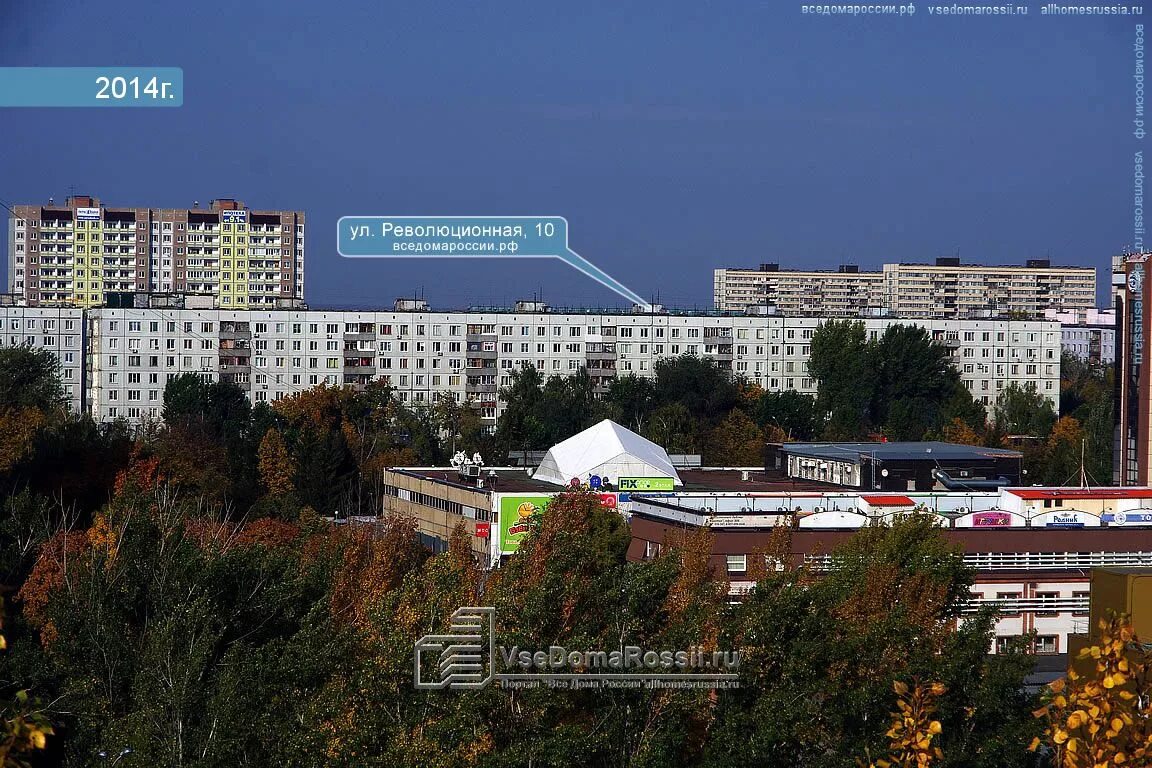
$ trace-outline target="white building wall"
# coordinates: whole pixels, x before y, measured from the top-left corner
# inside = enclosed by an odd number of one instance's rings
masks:
[[[275,400],[321,384],[336,386],[386,378],[406,403],[430,402],[439,391],[476,402],[491,425],[501,408],[496,394],[520,365],[535,366],[543,376],[567,375],[585,368],[601,392],[619,375],[652,376],[657,361],[689,354],[711,359],[769,391],[793,390],[815,395],[816,383],[808,373],[809,344],[821,318],[660,314],[607,314],[504,312],[413,312],[185,309],[96,309],[88,310],[90,394],[87,405],[97,419],[127,418],[134,424],[159,415],[164,383],[175,374],[192,372],[236,382],[257,402]],[[1059,401],[1060,325],[1053,321],[968,320],[905,320],[871,318],[863,321],[870,338],[877,338],[890,325],[901,322],[921,326],[948,349],[963,381],[978,402],[989,404],[1009,385],[1032,383],[1056,406]],[[20,309],[3,307],[0,318]]]
[[[84,391],[85,331],[83,310],[76,308],[2,306],[0,310],[0,346],[12,347],[26,345],[51,351],[60,362],[62,383],[65,390],[69,410],[74,413],[80,413],[84,407]]]

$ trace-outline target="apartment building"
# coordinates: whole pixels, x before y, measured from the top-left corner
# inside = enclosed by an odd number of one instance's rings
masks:
[[[45,349],[53,353],[60,363],[60,376],[67,400],[69,411],[79,414],[84,409],[85,359],[85,322],[83,310],[77,308],[16,306],[11,303],[11,297],[0,296],[0,347],[26,346]]]
[[[272,307],[282,300],[302,300],[304,293],[304,213],[299,211],[256,211],[233,199],[216,199],[203,209],[109,208],[93,197],[71,196],[61,205],[16,205],[9,221],[8,266],[8,292],[21,296],[27,305],[64,305],[90,307],[106,304],[109,294],[125,292],[183,293],[213,296],[214,305],[227,308]]]
[[[252,310],[202,309],[166,305],[154,299],[145,307],[91,309],[85,313],[87,341],[85,405],[98,420],[124,418],[136,424],[160,416],[165,381],[185,371],[237,383],[256,402],[276,400],[322,384],[360,386],[383,377],[406,403],[430,402],[441,391],[476,404],[488,426],[493,426],[502,406],[498,393],[519,366],[534,366],[545,376],[586,370],[598,392],[605,393],[616,375],[652,376],[657,361],[689,354],[707,358],[770,391],[794,390],[815,395],[816,383],[807,372],[810,340],[823,319],[748,315],[558,311],[527,301],[512,308],[435,312],[423,302],[399,302],[393,311]],[[1044,320],[897,320],[890,318],[865,318],[866,333],[875,339],[894,323],[920,325],[948,349],[965,385],[979,402],[989,406],[1008,385],[1033,383],[1055,405],[1059,405],[1060,325]]]
[[[1059,321],[1062,327],[1062,345],[1064,352],[1086,362],[1096,364],[1109,365],[1116,363],[1116,314],[1114,309],[1090,309],[1071,312],[1058,312],[1050,309],[1045,312],[1045,319]]]
[[[885,264],[880,272],[861,272],[856,266],[842,266],[836,271],[781,270],[777,263],[761,264],[759,269],[716,269],[714,275],[714,304],[719,311],[770,311],[791,316],[851,317],[878,315],[925,319],[953,319],[1007,316],[1039,318],[1049,309],[1065,312],[1095,308],[1096,277],[1094,268],[1052,266],[1048,259],[1033,259],[1020,266],[965,265],[957,257],[941,257],[932,264]]]

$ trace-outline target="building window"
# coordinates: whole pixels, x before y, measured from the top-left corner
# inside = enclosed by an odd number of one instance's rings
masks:
[[[1054,654],[1058,653],[1058,636],[1054,635],[1039,635],[1036,637],[1034,653],[1039,654]]]
[[[727,555],[727,569],[729,573],[744,573],[747,569],[747,556],[743,554],[737,555]]]
[[[1055,617],[1059,615],[1059,611],[1052,609],[1047,608],[1043,609],[1038,609],[1035,613],[1035,617]],[[1039,599],[1054,600],[1060,597],[1060,592],[1036,592],[1035,597]]]
[[[996,601],[1015,601],[1019,600],[1021,596],[1021,592],[996,592]],[[1000,609],[1000,615],[1003,617],[1018,616],[1019,612],[1018,606],[1002,606]]]

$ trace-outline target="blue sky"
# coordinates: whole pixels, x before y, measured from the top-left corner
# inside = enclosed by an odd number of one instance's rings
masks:
[[[302,208],[308,213],[307,300],[315,306],[380,306],[420,291],[437,307],[508,303],[541,291],[551,305],[618,306],[615,294],[555,261],[344,260],[335,254],[335,221],[344,214],[465,215],[557,214],[569,218],[572,248],[642,295],[680,307],[711,306],[712,268],[775,261],[786,267],[877,266],[886,261],[921,261],[955,253],[972,262],[1011,263],[1050,255],[1055,263],[1096,265],[1103,289],[1110,257],[1132,241],[1131,207],[1134,25],[1131,18],[1044,17],[1034,4],[1028,17],[930,17],[923,2],[914,18],[801,15],[799,3],[686,0],[547,3],[539,0],[305,3],[296,0],[180,3],[71,0],[44,13],[40,2],[5,0],[0,5],[0,66],[167,65],[185,69],[185,105],[180,109],[0,110],[0,198],[9,203],[63,200],[72,187],[112,205],[188,206],[217,197],[236,197],[257,208]]]

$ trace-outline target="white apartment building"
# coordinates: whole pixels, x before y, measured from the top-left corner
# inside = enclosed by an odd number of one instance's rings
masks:
[[[256,402],[277,400],[321,384],[359,386],[381,377],[390,383],[406,403],[430,402],[440,391],[475,402],[491,427],[503,406],[497,395],[519,366],[535,366],[545,377],[586,370],[600,393],[619,375],[653,376],[656,361],[686,355],[705,357],[770,391],[794,390],[815,395],[816,383],[808,374],[809,341],[823,319],[774,316],[554,312],[528,301],[506,310],[434,311],[419,302],[393,311],[253,310],[153,308],[99,308],[86,311],[88,346],[85,405],[98,420],[124,418],[135,424],[160,417],[165,381],[185,371],[235,382]],[[888,326],[902,322],[921,326],[948,348],[961,377],[977,401],[989,405],[1009,385],[1032,383],[1055,405],[1059,404],[1060,324],[1041,320],[905,320],[864,318],[868,335],[876,339]]]
[[[1091,309],[1069,312],[1046,311],[1044,318],[1059,321],[1062,326],[1062,344],[1064,351],[1083,361],[1107,365],[1116,363],[1116,314],[1114,309]]]
[[[14,347],[23,345],[49,350],[56,356],[60,364],[61,382],[65,391],[69,411],[80,414],[84,406],[85,323],[83,311],[77,308],[54,307],[50,308],[14,306],[0,304],[0,346]]]
[[[1048,259],[1031,259],[1021,266],[963,265],[957,257],[942,257],[933,264],[885,264],[881,271],[863,272],[853,266],[841,266],[838,271],[782,270],[774,263],[761,264],[759,269],[717,269],[714,273],[714,305],[720,311],[745,311],[761,307],[789,316],[852,317],[876,315],[926,319],[951,319],[1007,316],[1041,318],[1046,310],[1069,311],[1094,309],[1096,302],[1096,276],[1094,268],[1052,266]]]

